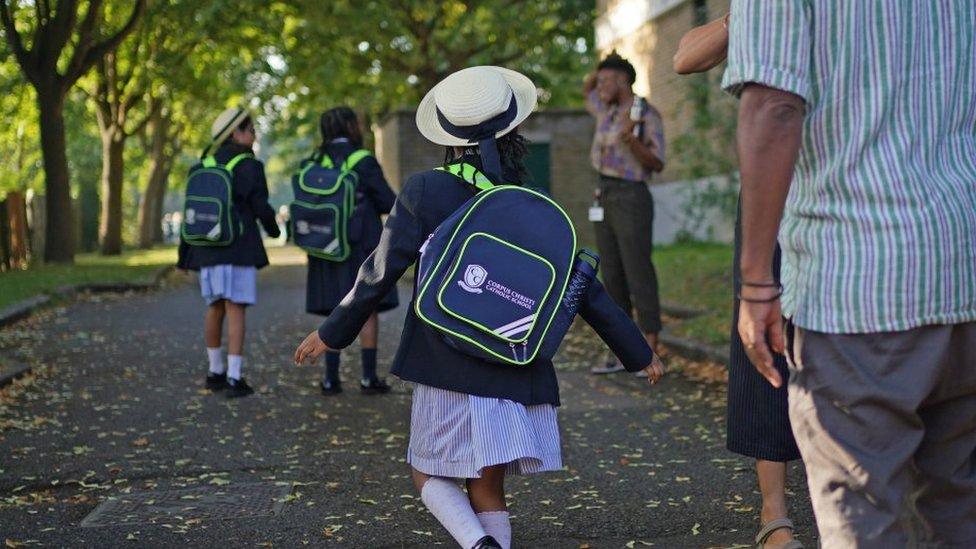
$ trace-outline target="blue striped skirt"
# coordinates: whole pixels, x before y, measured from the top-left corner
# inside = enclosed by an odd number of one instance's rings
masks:
[[[200,278],[201,294],[209,306],[219,300],[227,300],[233,303],[245,305],[252,305],[256,304],[257,268],[252,266],[222,265],[216,265],[200,268]]]
[[[414,468],[427,475],[455,478],[479,478],[484,467],[507,464],[506,474],[529,474],[562,469],[562,460],[556,407],[548,404],[526,406],[510,400],[482,397],[415,384],[413,393],[410,438],[407,460]]]

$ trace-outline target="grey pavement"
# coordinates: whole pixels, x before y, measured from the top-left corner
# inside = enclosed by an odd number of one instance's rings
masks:
[[[80,298],[0,331],[0,352],[15,352],[34,366],[37,374],[0,392],[0,539],[10,546],[111,547],[400,547],[455,546],[413,492],[404,458],[409,428],[410,386],[396,381],[393,395],[365,396],[357,393],[358,345],[343,353],[346,393],[327,399],[316,389],[322,366],[297,368],[289,361],[294,347],[319,321],[304,313],[304,265],[285,263],[261,271],[258,304],[250,310],[244,375],[259,393],[233,402],[203,390],[206,362],[201,335],[203,307],[193,278],[175,274],[161,291]],[[751,462],[724,450],[724,389],[673,373],[655,388],[628,374],[592,378],[586,371],[601,351],[589,329],[576,325],[558,359],[563,405],[560,410],[565,470],[510,479],[507,484],[516,547],[739,547],[749,544],[758,526],[759,499]],[[812,517],[801,467],[794,463],[790,474],[793,514],[801,541],[815,547]],[[386,370],[394,354],[405,307],[381,316],[380,370]],[[400,287],[406,304],[410,285]]]

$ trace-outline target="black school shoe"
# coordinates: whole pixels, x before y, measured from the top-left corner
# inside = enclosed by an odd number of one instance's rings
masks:
[[[228,385],[225,394],[226,397],[230,399],[235,398],[239,398],[248,396],[254,393],[254,391],[246,382],[244,378],[237,380],[230,378],[228,381]]]
[[[226,373],[217,374],[209,373],[206,378],[206,388],[213,392],[216,392],[228,388],[227,377]]]
[[[375,394],[385,394],[389,392],[391,388],[384,380],[377,378],[370,379],[362,379],[360,382],[360,389],[362,394],[372,395]]]
[[[501,549],[501,545],[491,536],[485,536],[479,540],[473,547],[472,549]]]
[[[321,382],[320,383],[320,389],[323,395],[330,396],[337,395],[342,392],[341,383],[337,381],[338,382],[333,382],[326,380]]]

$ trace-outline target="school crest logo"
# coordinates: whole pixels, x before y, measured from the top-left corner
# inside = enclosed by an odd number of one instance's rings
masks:
[[[187,208],[185,212],[185,223],[189,225],[193,225],[196,220],[196,214],[195,210],[191,208]]]
[[[298,220],[295,224],[295,228],[297,233],[305,235],[305,234],[309,234],[310,230],[308,222],[303,220]]]
[[[488,272],[480,265],[473,264],[468,266],[461,281],[458,281],[459,286],[464,290],[468,292],[478,294],[482,293],[481,286],[486,282]]]

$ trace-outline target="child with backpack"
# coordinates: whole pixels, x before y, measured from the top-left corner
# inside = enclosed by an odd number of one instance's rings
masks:
[[[499,185],[503,182],[518,184],[524,172],[525,142],[516,130],[536,106],[536,87],[526,76],[500,67],[471,67],[448,76],[427,94],[417,112],[417,126],[426,138],[447,148],[446,165],[408,178],[383,229],[380,244],[362,267],[353,290],[316,331],[312,332],[295,351],[296,364],[349,344],[374,308],[412,264],[416,263],[414,300],[405,321],[401,343],[391,372],[414,385],[408,461],[423,502],[462,548],[507,548],[511,546],[511,530],[503,486],[506,474],[527,474],[561,469],[562,463],[556,412],[560,397],[551,357],[577,310],[631,371],[645,370],[653,384],[664,371],[639,329],[611,300],[600,283],[578,265],[575,232],[565,213],[550,198],[522,187]],[[459,479],[465,482],[467,494],[458,485]]]
[[[256,139],[255,125],[246,109],[230,108],[221,113],[211,126],[212,141],[205,151],[201,163],[190,169],[180,237],[178,269],[200,271],[201,294],[207,304],[204,333],[209,363],[206,387],[212,391],[224,391],[226,398],[240,398],[254,393],[242,375],[246,307],[256,303],[256,271],[269,263],[257,224],[258,220],[272,238],[280,235],[275,219],[275,212],[268,202],[268,191],[263,164],[254,158],[252,147]],[[225,368],[221,350],[223,325],[226,317],[228,326],[228,360]]]
[[[295,240],[308,254],[306,311],[313,314],[328,316],[352,288],[360,266],[379,243],[382,228],[381,215],[389,213],[396,197],[389,185],[376,158],[363,148],[363,134],[358,117],[350,107],[340,106],[324,112],[320,120],[322,143],[313,155],[304,161],[294,181],[296,201],[292,206]],[[385,394],[391,388],[376,372],[379,323],[378,313],[398,307],[398,296],[395,287],[380,300],[360,332],[362,371],[359,390],[364,394]],[[336,395],[342,392],[339,375],[340,353],[338,349],[325,353],[326,371],[319,388],[324,395]],[[322,191],[335,189],[347,184],[349,196],[338,201],[341,214],[337,223],[323,215],[325,201],[316,202]],[[320,242],[325,245],[316,247],[316,227],[323,233],[335,227],[337,236],[346,239],[330,252],[325,252],[334,240]]]

